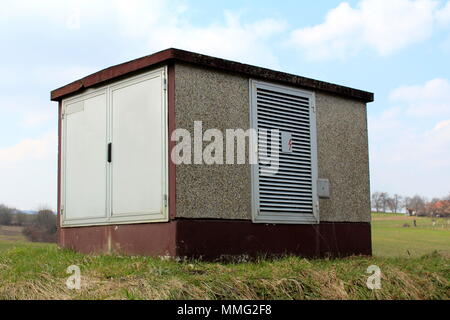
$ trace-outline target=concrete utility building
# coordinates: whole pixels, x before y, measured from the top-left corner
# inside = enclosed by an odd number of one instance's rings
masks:
[[[293,254],[308,256],[371,254],[369,178],[366,103],[373,101],[372,93],[275,71],[176,49],[168,49],[151,55],[102,70],[51,92],[51,100],[59,102],[59,168],[58,208],[59,246],[87,253],[108,252],[214,258],[224,255]],[[194,121],[202,121],[203,132],[213,127],[225,133],[227,129],[256,129],[257,137],[248,139],[245,163],[224,164],[175,164],[170,156],[179,143],[170,138],[175,129],[182,128],[194,137]],[[201,151],[214,139],[204,139]],[[250,155],[257,155],[255,164],[250,164]],[[230,141],[223,139],[224,153]],[[275,167],[271,161],[274,157],[278,159]],[[267,141],[273,142],[270,148],[266,145]]]

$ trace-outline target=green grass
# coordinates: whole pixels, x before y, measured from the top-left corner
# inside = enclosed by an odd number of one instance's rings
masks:
[[[449,299],[449,267],[447,258],[437,253],[430,254],[419,258],[353,257],[342,259],[325,259],[309,260],[296,257],[286,257],[281,259],[234,263],[214,263],[194,261],[178,262],[174,260],[146,257],[128,257],[112,255],[89,256],[59,249],[54,245],[13,242],[0,242],[0,299]],[[79,265],[82,277],[82,290],[68,290],[64,284],[68,276],[65,269],[71,265]],[[366,287],[367,276],[366,269],[373,264],[378,265],[382,272],[382,289],[373,291]]]
[[[399,213],[386,213],[376,212],[372,212],[372,218],[389,217],[406,217],[405,214]]]
[[[0,299],[446,299],[450,299],[450,267],[449,263],[450,229],[443,218],[434,226],[429,218],[416,218],[418,227],[413,227],[412,219],[396,215],[375,214],[372,224],[374,257],[351,257],[343,259],[320,259],[310,260],[297,257],[287,257],[275,260],[263,259],[256,261],[233,263],[216,263],[143,257],[129,257],[114,255],[82,255],[69,250],[62,250],[51,244],[41,244],[18,241],[0,241]],[[371,265],[380,266],[382,274],[382,289],[372,291],[366,287],[367,276],[366,269]],[[78,265],[81,270],[81,290],[68,290],[65,284],[68,275],[65,270],[71,265]],[[402,227],[406,222],[411,227]]]
[[[446,219],[417,218],[391,215],[387,217],[383,214],[373,215],[372,230],[373,255],[383,257],[407,257],[409,256],[416,257],[436,251],[448,257],[450,256],[450,224],[448,224]],[[414,227],[413,221],[415,218],[417,227]],[[435,220],[435,224],[433,227],[433,220]],[[408,227],[403,226],[408,224]]]
[[[26,241],[25,237],[22,233],[23,227],[13,226],[6,226],[0,225],[0,241]]]

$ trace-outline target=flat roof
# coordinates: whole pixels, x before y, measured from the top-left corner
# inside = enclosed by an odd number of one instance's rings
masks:
[[[370,102],[374,101],[374,95],[373,93],[330,83],[264,68],[218,58],[174,48],[170,48],[159,52],[107,68],[75,81],[57,89],[51,91],[51,101],[59,101],[68,96],[130,74],[145,70],[158,65],[175,61],[187,63],[204,67],[241,74],[257,79],[273,81],[312,90],[325,92],[341,96],[366,102]]]

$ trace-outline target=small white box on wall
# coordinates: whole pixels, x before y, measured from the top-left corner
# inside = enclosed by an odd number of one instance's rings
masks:
[[[330,184],[328,179],[318,179],[317,185],[318,185],[317,191],[318,193],[319,198],[323,198],[328,199],[330,198]]]

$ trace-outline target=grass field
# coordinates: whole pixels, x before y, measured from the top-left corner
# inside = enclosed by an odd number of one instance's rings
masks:
[[[372,223],[372,235],[373,255],[383,257],[417,257],[432,252],[436,250],[446,257],[450,257],[450,219],[436,219],[416,217],[405,217],[404,215],[382,214],[373,214]],[[415,219],[417,227],[413,227]],[[435,225],[433,227],[433,221],[435,221]]]
[[[18,241],[26,241],[26,237],[22,234],[22,229],[24,228],[17,226],[4,226],[0,225],[0,241],[13,241],[11,242]]]
[[[404,215],[382,214],[373,214],[372,231],[373,255],[383,257],[416,257],[436,251],[438,251],[445,256],[450,257],[450,219],[436,219],[416,217],[405,217]],[[413,227],[415,219],[417,227]],[[436,222],[433,227],[433,220]]]
[[[281,259],[234,263],[212,263],[196,261],[183,261],[146,257],[128,257],[112,255],[90,256],[59,249],[53,244],[40,244],[23,242],[17,239],[0,240],[0,299],[446,299],[450,299],[450,267],[449,262],[450,230],[445,221],[438,221],[434,227],[431,219],[417,218],[417,227],[413,227],[412,219],[400,216],[375,214],[373,224],[374,257],[353,257],[342,259],[322,259],[310,260],[297,257],[286,257]],[[369,265],[378,265],[382,273],[382,290],[369,290],[366,285],[368,275],[366,271]],[[78,265],[81,270],[81,290],[68,290],[65,284],[68,275],[65,270],[71,265]],[[6,229],[0,229],[0,239],[5,236]],[[406,223],[411,227],[404,227]]]

